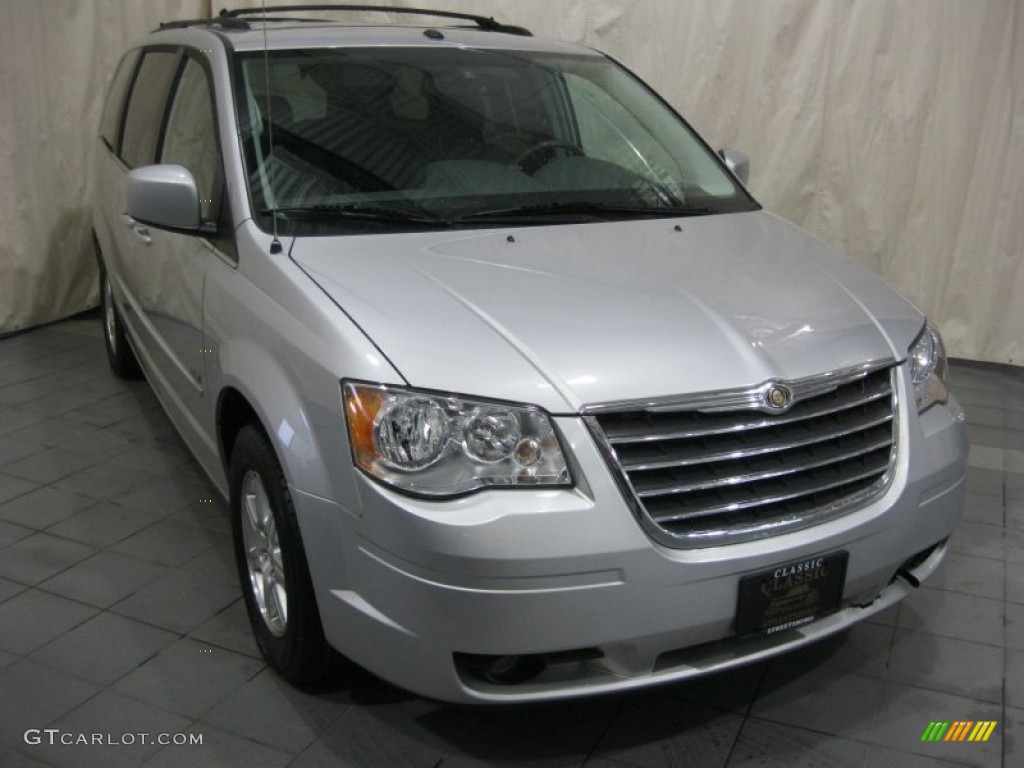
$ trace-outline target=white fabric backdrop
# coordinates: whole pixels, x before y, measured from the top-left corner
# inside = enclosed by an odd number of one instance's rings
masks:
[[[482,13],[527,26],[542,35],[583,42],[611,53],[659,90],[713,145],[740,148],[752,157],[751,190],[764,204],[844,250],[891,281],[939,323],[952,355],[1024,365],[1024,139],[1024,4],[1008,0],[433,0],[406,3]],[[160,0],[136,3],[96,0],[0,0],[5,25],[0,28],[0,166],[6,181],[0,195],[0,332],[54,319],[96,303],[96,287],[88,239],[89,167],[103,88],[126,40],[166,19],[196,16],[236,3]]]

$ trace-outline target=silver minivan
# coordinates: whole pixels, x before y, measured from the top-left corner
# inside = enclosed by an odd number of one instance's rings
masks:
[[[587,47],[543,40],[488,18],[442,12],[416,18],[441,26],[345,25],[294,6],[283,16],[253,10],[164,25],[126,53],[112,82],[101,125],[94,232],[100,264],[106,344],[111,366],[122,377],[143,372],[183,438],[230,505],[239,572],[255,637],[270,666],[296,684],[332,678],[348,659],[414,692],[444,700],[487,703],[556,699],[680,680],[766,658],[823,638],[895,604],[938,568],[963,507],[967,448],[962,410],[949,392],[942,341],[922,313],[882,280],[760,206],[745,187],[746,159],[736,151],[713,152],[659,95],[612,59]]]

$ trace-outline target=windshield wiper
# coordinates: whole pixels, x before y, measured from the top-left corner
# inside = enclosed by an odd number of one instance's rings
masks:
[[[428,213],[394,207],[356,203],[349,204],[319,204],[304,206],[286,206],[259,210],[261,215],[281,215],[293,220],[314,220],[347,219],[444,227],[450,226],[448,221]]]
[[[662,217],[677,217],[705,215],[719,213],[718,209],[702,206],[649,206],[577,201],[557,201],[546,203],[539,203],[473,212],[451,219],[452,223],[459,223],[477,220],[494,220],[529,221],[542,219],[550,216],[561,217],[583,217],[600,220],[614,218],[639,216]]]

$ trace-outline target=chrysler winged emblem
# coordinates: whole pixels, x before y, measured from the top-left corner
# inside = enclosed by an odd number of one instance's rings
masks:
[[[792,391],[787,387],[780,384],[773,384],[765,391],[765,404],[771,409],[775,411],[780,411],[789,407],[792,402]]]

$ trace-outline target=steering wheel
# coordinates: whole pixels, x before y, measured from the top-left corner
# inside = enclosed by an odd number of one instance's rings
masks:
[[[584,150],[576,144],[558,139],[546,139],[528,148],[515,157],[514,164],[529,175],[533,175],[542,167],[556,158],[559,151],[563,152],[568,156],[585,156]]]

